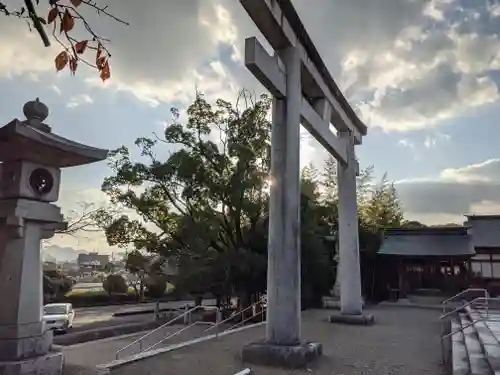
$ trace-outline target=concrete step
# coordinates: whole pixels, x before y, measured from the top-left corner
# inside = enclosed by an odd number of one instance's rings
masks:
[[[484,321],[478,321],[474,326],[476,330],[480,344],[481,344],[485,357],[490,367],[495,375],[500,375],[500,346],[498,340],[494,335],[490,328],[488,327],[488,323]]]
[[[462,331],[459,331],[451,336],[451,351],[452,355],[451,362],[451,367],[452,375],[470,375],[470,365],[467,350],[465,343],[465,339],[464,335]],[[455,332],[461,328],[460,320],[453,319],[451,322],[451,332]]]
[[[474,325],[469,325],[471,322],[470,318],[468,314],[460,314],[459,318],[461,326],[463,330],[464,340],[465,346],[467,351],[470,368],[470,375],[492,375],[493,373],[484,353],[483,348],[479,340],[478,334]]]
[[[500,334],[498,325],[500,324],[499,320],[500,316],[498,311],[490,310],[487,316],[483,311],[479,311],[468,307],[466,309],[467,318],[470,322],[477,321],[473,326],[478,336],[479,343],[480,343],[486,360],[493,374],[500,375],[500,342],[499,340]]]

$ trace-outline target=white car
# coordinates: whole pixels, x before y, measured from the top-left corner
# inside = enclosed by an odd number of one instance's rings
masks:
[[[75,314],[72,304],[68,303],[55,303],[51,304],[44,305],[43,318],[44,322],[47,329],[53,329],[51,330],[66,332],[70,328],[72,328]]]

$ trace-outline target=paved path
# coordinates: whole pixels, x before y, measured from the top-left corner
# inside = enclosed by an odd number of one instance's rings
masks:
[[[304,312],[302,328],[304,339],[323,343],[324,355],[305,372],[312,375],[439,375],[443,373],[440,365],[439,312],[433,310],[391,307],[377,307],[372,309],[376,316],[376,325],[369,327],[341,325],[326,323],[325,318],[329,315],[329,310],[312,310]],[[296,372],[254,366],[241,363],[239,356],[241,348],[247,343],[263,338],[264,334],[264,327],[247,330],[215,340],[184,348],[148,360],[147,365],[145,361],[134,363],[121,370],[120,375],[151,374],[181,374],[186,375],[209,374],[233,374],[247,367],[252,369],[254,375],[284,375]]]
[[[111,362],[115,359],[116,352],[142,337],[150,331],[141,332],[117,337],[98,340],[66,347],[62,348],[67,363],[73,365],[94,368],[98,365]],[[157,346],[158,348],[164,346],[188,340],[202,336],[208,325],[197,325],[169,339],[163,343]],[[143,348],[146,348],[157,343],[159,341],[185,327],[184,325],[173,325],[162,329],[152,334],[142,341]],[[129,348],[123,351],[119,357],[122,358],[136,353],[140,351],[140,343],[135,343]]]

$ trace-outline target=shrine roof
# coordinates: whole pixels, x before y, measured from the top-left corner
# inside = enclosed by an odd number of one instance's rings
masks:
[[[468,220],[496,220],[500,219],[500,214],[468,214],[464,215]]]
[[[284,15],[297,36],[297,37],[307,52],[311,60],[316,66],[318,70],[335,97],[350,119],[351,119],[362,135],[367,135],[367,126],[362,122],[340,90],[334,80],[306,30],[298,14],[293,5],[291,0],[276,0],[280,7]]]
[[[472,237],[468,235],[466,227],[461,226],[459,227],[417,228],[403,228],[389,229],[384,232],[384,240],[379,250],[378,254],[385,255],[412,257],[428,257],[439,256],[443,257],[458,256],[472,256],[476,254],[472,242]]]

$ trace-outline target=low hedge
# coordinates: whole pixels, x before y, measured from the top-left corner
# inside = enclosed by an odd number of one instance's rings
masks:
[[[136,302],[137,297],[133,294],[115,294],[110,296],[109,294],[103,291],[104,292],[91,292],[85,293],[71,294],[62,298],[60,302],[66,302],[70,303],[75,307],[100,306],[106,305],[121,304],[132,303]]]
[[[69,294],[63,297],[50,301],[51,303],[60,302],[65,302],[70,303],[75,307],[87,307],[111,305],[132,304],[137,303],[137,297],[135,293],[118,294],[110,295],[103,291],[89,291],[91,292]],[[166,294],[158,300],[162,302],[166,302],[182,300],[190,300],[194,297],[187,295],[183,295],[174,291]],[[142,302],[149,303],[153,302],[159,299],[148,298],[147,298]],[[207,296],[205,298],[211,298],[213,297]]]

